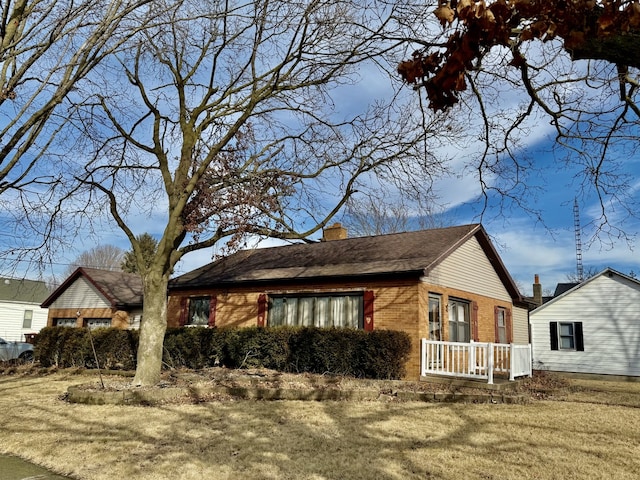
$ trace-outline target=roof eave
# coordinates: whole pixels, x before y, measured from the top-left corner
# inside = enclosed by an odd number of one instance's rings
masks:
[[[232,286],[263,285],[273,283],[286,283],[324,281],[340,280],[347,278],[351,280],[357,279],[370,280],[376,278],[403,277],[404,278],[413,276],[418,277],[424,275],[424,269],[413,269],[401,271],[335,275],[300,277],[276,277],[264,279],[230,280],[224,280],[204,285],[196,280],[176,286],[169,284],[168,291],[180,291],[200,289],[205,289],[228,288]]]

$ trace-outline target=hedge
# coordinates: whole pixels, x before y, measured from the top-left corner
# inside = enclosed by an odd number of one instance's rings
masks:
[[[138,332],[134,330],[124,330],[113,328],[99,328],[91,331],[83,328],[55,327],[47,327],[42,329],[35,338],[34,345],[35,360],[45,367],[56,366],[61,368],[76,367],[88,367],[92,368],[96,366],[96,357],[100,368],[130,370],[135,369],[138,340]],[[94,347],[96,353],[94,357]],[[93,340],[93,349],[91,344]]]
[[[165,335],[163,362],[166,368],[179,368],[200,369],[215,366],[223,366],[229,368],[266,368],[285,372],[331,374],[378,379],[397,379],[403,377],[411,346],[410,337],[404,332],[385,330],[366,331],[349,329],[304,327],[248,328],[193,328],[184,327],[168,329]],[[92,339],[99,366],[106,369],[135,370],[138,339],[138,331],[107,328],[92,330],[63,327],[46,327],[37,335],[35,343],[35,356],[42,366],[75,367],[95,367],[96,362],[91,344]]]

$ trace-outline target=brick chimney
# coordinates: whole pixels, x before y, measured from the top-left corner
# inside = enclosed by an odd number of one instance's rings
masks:
[[[542,305],[543,301],[542,300],[542,286],[540,283],[538,274],[534,274],[533,293],[533,297],[534,301],[538,306]]]
[[[332,225],[324,228],[322,241],[329,241],[345,239],[347,238],[347,229],[343,227],[340,223],[336,223]]]

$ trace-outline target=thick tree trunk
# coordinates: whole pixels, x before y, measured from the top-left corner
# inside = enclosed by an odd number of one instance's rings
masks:
[[[589,59],[600,60],[604,60],[619,65],[630,67],[640,68],[640,35],[632,33],[625,33],[602,38],[588,39],[579,48],[567,49],[573,60]]]
[[[167,327],[167,296],[168,276],[156,272],[150,271],[144,280],[144,298],[143,315],[140,330],[139,345],[137,355],[137,366],[133,384],[139,386],[149,386],[157,384],[160,378],[162,363],[164,335]]]

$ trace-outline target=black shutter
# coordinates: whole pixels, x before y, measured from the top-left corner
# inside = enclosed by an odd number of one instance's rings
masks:
[[[576,346],[576,350],[579,351],[584,351],[583,334],[582,322],[576,322],[574,323],[574,327]]]
[[[558,337],[557,322],[550,322],[550,338],[551,350],[558,350]]]

